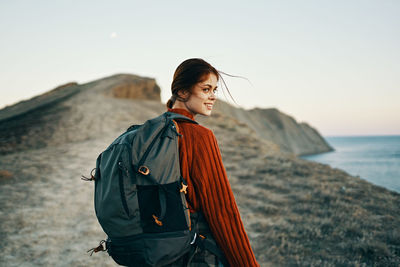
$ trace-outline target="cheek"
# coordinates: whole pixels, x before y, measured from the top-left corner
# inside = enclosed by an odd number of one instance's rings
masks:
[[[195,95],[197,96],[193,96],[192,103],[196,105],[200,105],[198,106],[205,104],[203,103],[207,100],[207,96],[201,95]]]
[[[206,94],[201,94],[198,96],[200,102],[201,101],[206,101],[208,99],[208,95]]]

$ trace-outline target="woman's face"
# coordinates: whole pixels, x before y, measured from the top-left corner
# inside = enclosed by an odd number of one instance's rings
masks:
[[[194,116],[198,114],[207,116],[211,115],[212,109],[215,102],[217,98],[216,96],[217,90],[217,84],[218,80],[216,74],[210,73],[204,81],[198,83],[193,87],[192,92],[187,102],[183,102],[185,109],[192,113]]]

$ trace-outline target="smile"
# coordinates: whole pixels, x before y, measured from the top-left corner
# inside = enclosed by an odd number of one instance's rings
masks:
[[[208,109],[212,109],[213,105],[211,104],[204,104],[206,105]]]

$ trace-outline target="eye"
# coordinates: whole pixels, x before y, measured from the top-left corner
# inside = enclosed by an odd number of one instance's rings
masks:
[[[217,88],[216,90],[215,88],[213,91],[214,94],[217,94],[218,92]]]
[[[208,93],[210,89],[209,88],[205,88],[204,87],[203,92]]]

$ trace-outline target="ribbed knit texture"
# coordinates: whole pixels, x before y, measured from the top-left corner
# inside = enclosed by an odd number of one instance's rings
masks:
[[[179,131],[182,135],[179,139],[180,167],[182,176],[187,180],[188,188],[186,196],[189,206],[191,212],[198,211],[202,211],[209,225],[215,239],[218,244],[223,251],[230,265],[234,267],[259,266],[256,260],[242,222],[226,173],[217,141],[212,131],[206,127],[187,122],[177,120]],[[192,114],[184,109],[177,108],[173,109],[168,108],[168,111],[178,113],[186,116],[193,120],[194,118]]]

